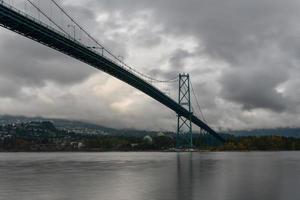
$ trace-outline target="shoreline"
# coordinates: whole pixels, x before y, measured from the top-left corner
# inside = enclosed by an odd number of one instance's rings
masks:
[[[218,150],[205,150],[185,151],[162,151],[157,150],[141,151],[116,151],[110,150],[112,151],[0,151],[0,155],[2,153],[145,153],[149,152],[158,153],[208,153],[227,152],[270,152],[296,152],[300,151],[300,150],[231,150],[233,151],[228,150],[224,151]]]

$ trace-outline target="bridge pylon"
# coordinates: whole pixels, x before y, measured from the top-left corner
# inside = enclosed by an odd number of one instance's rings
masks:
[[[186,74],[182,73],[184,74],[179,74],[179,81],[178,100],[178,104],[179,104],[187,109],[190,113],[189,118],[186,118],[178,114],[177,115],[177,125],[176,144],[176,148],[178,149],[189,148],[193,148],[192,127],[192,122],[191,120],[193,115],[192,110],[191,102],[190,85],[190,79],[189,74]]]

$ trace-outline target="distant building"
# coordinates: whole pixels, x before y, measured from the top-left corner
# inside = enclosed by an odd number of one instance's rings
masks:
[[[158,135],[156,136],[161,137],[165,137],[165,134],[161,132],[160,132],[156,134]]]
[[[143,141],[148,144],[152,144],[153,142],[153,140],[151,136],[147,135],[143,138]]]

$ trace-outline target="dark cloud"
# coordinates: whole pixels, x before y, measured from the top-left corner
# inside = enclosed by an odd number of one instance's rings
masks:
[[[18,91],[19,93],[20,88],[13,80],[5,78],[6,77],[1,77],[0,80],[0,93],[2,98],[9,98],[14,97],[14,98],[18,96]]]
[[[1,76],[12,81],[9,85],[12,93],[14,89],[20,89],[25,86],[38,87],[43,87],[47,81],[51,81],[59,83],[59,84],[68,85],[81,82],[87,78],[94,70],[83,64],[71,58],[39,44],[6,31],[1,31],[1,37],[6,39],[1,41],[0,48],[4,51],[0,54],[1,64],[0,62],[1,70]]]
[[[151,48],[151,47],[159,45],[161,42],[161,37],[156,33],[151,31],[151,28],[144,30],[139,31],[136,35],[136,41],[138,45],[145,47]]]
[[[244,109],[267,108],[276,111],[283,111],[286,107],[287,102],[284,98],[282,94],[276,91],[276,88],[279,84],[287,79],[287,75],[285,71],[280,72],[276,71],[272,72],[268,68],[263,71],[258,69],[252,70],[250,69],[246,71],[244,70],[232,70],[224,74],[222,78],[221,83],[223,87],[222,94],[224,98],[233,101],[242,105]]]
[[[193,54],[185,50],[181,49],[177,49],[172,55],[170,58],[169,62],[172,69],[181,70],[183,71],[185,68],[185,62],[184,64],[185,59],[189,58],[189,57],[193,56]]]

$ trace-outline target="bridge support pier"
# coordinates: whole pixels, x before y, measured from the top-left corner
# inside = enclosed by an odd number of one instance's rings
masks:
[[[190,113],[189,118],[186,118],[178,114],[177,117],[177,126],[176,143],[176,147],[177,149],[188,148],[193,148],[192,127],[192,122],[191,120],[193,115],[192,110],[191,104],[190,85],[190,79],[189,74],[179,74],[179,83],[178,104],[179,104],[187,109]]]

